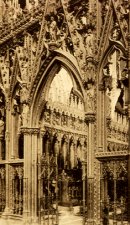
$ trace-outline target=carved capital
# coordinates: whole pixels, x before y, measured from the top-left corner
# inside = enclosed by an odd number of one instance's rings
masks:
[[[87,124],[90,123],[94,123],[96,119],[95,114],[96,113],[91,112],[93,113],[86,113],[85,116],[85,121]]]
[[[2,179],[5,179],[5,169],[6,168],[2,167],[0,169],[0,174]]]
[[[0,133],[0,141],[4,139],[4,135],[1,135]]]
[[[130,34],[128,34],[127,37],[128,42],[130,42]]]
[[[88,83],[93,83],[93,85],[96,81],[96,68],[97,62],[93,57],[89,56],[90,57],[86,57],[86,61],[85,66],[84,64],[82,68],[84,72],[84,82],[83,80],[84,84],[85,89],[86,88]]]
[[[20,133],[32,135],[33,134],[39,134],[40,130],[39,128],[33,128],[21,127],[20,131],[22,132]]]
[[[128,116],[130,120],[130,103],[128,106]]]
[[[105,91],[107,88],[111,90],[112,88],[112,77],[108,75],[104,75],[100,84],[99,85],[99,90],[101,91]]]
[[[107,117],[106,120],[107,125],[110,125],[111,121],[111,118],[109,117]]]

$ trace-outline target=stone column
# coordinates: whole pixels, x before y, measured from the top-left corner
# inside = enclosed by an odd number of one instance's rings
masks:
[[[63,157],[63,163],[64,161],[63,165],[64,163],[64,169],[66,169],[66,168],[68,164],[67,165],[68,155],[68,150],[67,146],[68,146],[67,138],[65,138],[62,149],[61,157]],[[61,167],[62,169],[62,164]]]
[[[22,128],[21,131],[23,133],[24,137],[24,179],[24,184],[23,202],[23,215],[25,224],[31,220],[31,212],[32,200],[31,202],[32,196],[31,184],[32,180],[32,170],[31,172],[32,164],[32,160],[31,137],[31,128]]]
[[[75,164],[75,151],[74,146],[74,142],[73,139],[70,145],[70,168],[73,169]]]
[[[127,208],[128,212],[128,224],[130,224],[130,9],[129,11],[129,16],[128,27],[129,31],[128,38],[128,71],[129,87],[129,96],[128,100],[129,98],[128,105],[128,112],[129,126],[128,135],[129,139],[129,143],[128,156],[128,201],[127,206],[128,204],[128,210]]]
[[[87,214],[88,218],[87,219],[87,224],[90,225],[90,224],[93,225],[94,223],[94,125],[95,117],[93,113],[86,114],[86,121],[88,125],[88,137],[87,156]]]
[[[82,142],[82,174],[83,188],[83,225],[87,224],[86,223],[86,198],[87,200],[86,192],[87,194],[86,179],[87,172],[86,168],[87,164],[86,155],[86,147]]]
[[[11,159],[14,159],[15,158],[15,154],[14,149],[15,149],[14,142],[15,144],[14,139],[15,141],[14,137],[14,133],[16,135],[14,131],[15,127],[15,114],[12,114],[12,125],[11,123],[12,129],[11,130],[12,136],[11,134],[12,138],[11,144],[12,142],[11,149]]]
[[[9,114],[10,107],[9,103],[6,102],[6,110],[7,108],[6,113],[6,131],[5,135],[6,147],[5,158],[7,162],[8,162],[9,158],[10,142],[9,130],[10,128],[10,112]],[[10,196],[9,198],[11,190],[10,189],[9,177],[10,175],[10,167],[8,163],[7,163],[6,163],[5,167],[6,179],[6,205],[3,215],[4,216],[6,217],[10,212]]]
[[[114,175],[113,179],[114,181],[114,210],[113,221],[113,225],[116,225],[117,223],[116,218],[116,214],[117,204],[116,206],[117,202],[117,195],[116,191],[117,181],[116,166],[116,161],[113,161],[113,165]]]
[[[38,155],[38,136],[39,130],[35,128],[33,129],[32,130],[32,139],[31,143],[32,147],[32,183],[31,181],[32,189],[32,224],[38,224],[37,210],[38,200],[37,202],[38,188],[38,182],[37,171]]]
[[[2,217],[6,219],[10,213],[9,200],[9,195],[10,191],[9,186],[9,172],[10,174],[9,166],[7,163],[5,167],[6,179],[6,192],[5,190],[6,196],[6,204],[4,212],[2,215]]]
[[[54,149],[56,161],[56,189],[55,187],[56,191],[55,189],[56,193],[56,225],[60,224],[59,223],[58,207],[58,163],[57,159],[58,159],[59,148],[59,144],[57,138],[54,146]]]
[[[0,160],[4,159],[2,157],[2,147],[3,149],[2,143],[4,138],[3,135],[0,135]]]
[[[3,6],[2,1],[3,0],[0,0],[0,25],[2,22],[3,10],[2,4]]]
[[[66,206],[67,204],[67,207],[70,203],[69,194],[69,189],[68,182],[69,184],[69,179],[67,175],[63,169],[62,176],[62,204]]]
[[[104,185],[105,180],[104,182],[103,169],[103,164],[101,161],[100,166],[100,214],[101,224],[103,224],[103,212],[105,197],[105,196],[104,190],[105,192],[104,188],[105,190]]]

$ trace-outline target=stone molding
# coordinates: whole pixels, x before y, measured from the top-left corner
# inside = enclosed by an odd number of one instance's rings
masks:
[[[40,133],[40,129],[38,128],[31,128],[21,127],[20,131],[22,132],[20,133],[32,135],[33,134],[39,134]]]

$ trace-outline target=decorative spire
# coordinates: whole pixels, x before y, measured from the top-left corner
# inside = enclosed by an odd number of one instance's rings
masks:
[[[91,13],[93,10],[93,0],[89,0],[89,12]]]
[[[3,10],[3,0],[0,0],[0,25],[2,22],[2,17],[3,13],[1,12],[3,12],[2,8]]]

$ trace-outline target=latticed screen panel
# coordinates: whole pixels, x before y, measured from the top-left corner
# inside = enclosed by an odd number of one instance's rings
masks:
[[[10,168],[12,173],[11,172],[10,189],[10,201],[12,202],[10,202],[12,210],[13,215],[14,214],[21,215],[23,214],[23,165],[18,165],[14,166],[10,166],[12,167]]]
[[[58,183],[57,176],[57,161],[55,156],[54,155],[44,154],[42,157],[39,169],[39,219],[42,225],[48,225],[52,224],[53,225],[58,224],[58,214],[57,206],[58,208],[57,189],[57,181]]]
[[[101,218],[104,224],[108,223],[110,220],[113,221],[124,223],[124,221],[127,221],[128,217],[127,207],[128,197],[128,181],[127,164],[127,160],[112,160],[107,162],[103,162],[101,166],[101,170],[102,176],[100,181],[101,189],[101,200],[100,204],[101,208]]]
[[[6,186],[5,171],[5,167],[0,167],[0,213],[2,213],[4,211],[6,202]]]

